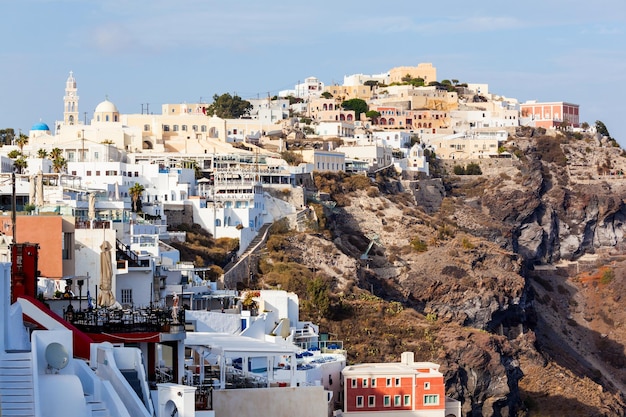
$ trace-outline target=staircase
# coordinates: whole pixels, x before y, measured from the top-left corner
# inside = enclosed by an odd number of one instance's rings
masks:
[[[233,260],[224,266],[223,270],[225,273],[227,272],[242,259],[248,256],[257,249],[257,246],[266,238],[267,230],[271,227],[272,223],[266,223],[262,225],[255,237],[250,243],[247,248],[238,259]]]
[[[133,369],[128,369],[124,370],[120,369],[120,371],[135,392],[142,403],[144,402],[143,393],[140,380],[139,380],[137,371]]]
[[[89,410],[91,411],[90,417],[112,417],[105,405],[105,404],[99,401],[94,400],[91,395],[85,395],[85,401]]]
[[[35,417],[34,388],[31,352],[13,352],[11,353],[6,353],[0,357],[0,415],[5,416],[26,416]]]

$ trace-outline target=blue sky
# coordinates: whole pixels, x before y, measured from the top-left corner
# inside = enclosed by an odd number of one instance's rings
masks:
[[[79,110],[90,119],[96,105],[107,96],[122,113],[139,113],[147,103],[151,112],[160,113],[162,103],[212,101],[213,94],[236,93],[244,98],[263,97],[291,87],[308,76],[315,76],[326,84],[342,83],[344,75],[382,73],[393,67],[430,62],[438,69],[438,79],[457,79],[462,82],[489,84],[490,92],[523,100],[572,102],[581,105],[581,121],[602,120],[619,143],[626,147],[626,127],[623,123],[626,77],[626,3],[622,0],[596,0],[592,2],[557,0],[510,2],[486,0],[429,2],[411,1],[386,2],[363,0],[359,1],[237,0],[228,1],[194,0],[22,0],[1,2],[0,54],[0,128],[11,127],[25,131],[40,120],[50,125],[62,118],[65,81],[70,70],[74,72],[80,97]]]

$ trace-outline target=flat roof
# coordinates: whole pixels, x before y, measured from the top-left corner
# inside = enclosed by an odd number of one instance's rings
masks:
[[[235,335],[227,333],[203,332],[187,332],[185,340],[185,345],[189,347],[194,346],[199,346],[210,347],[212,352],[217,353],[221,353],[227,356],[231,356],[228,354],[237,354],[254,353],[263,356],[291,355],[300,352],[302,349],[294,345],[288,344],[284,345],[257,339],[245,336]]]

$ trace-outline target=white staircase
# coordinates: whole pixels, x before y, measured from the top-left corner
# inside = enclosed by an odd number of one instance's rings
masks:
[[[22,416],[35,417],[34,392],[33,374],[31,352],[14,352],[0,355],[0,416]]]
[[[91,412],[90,417],[111,417],[110,413],[105,404],[99,401],[93,399],[92,395],[86,395],[85,398],[88,408]]]

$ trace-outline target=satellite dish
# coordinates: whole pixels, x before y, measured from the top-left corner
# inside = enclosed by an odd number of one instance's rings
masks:
[[[55,369],[57,371],[66,367],[69,361],[69,355],[67,349],[61,343],[53,342],[46,347],[45,356],[47,362],[49,367]]]

